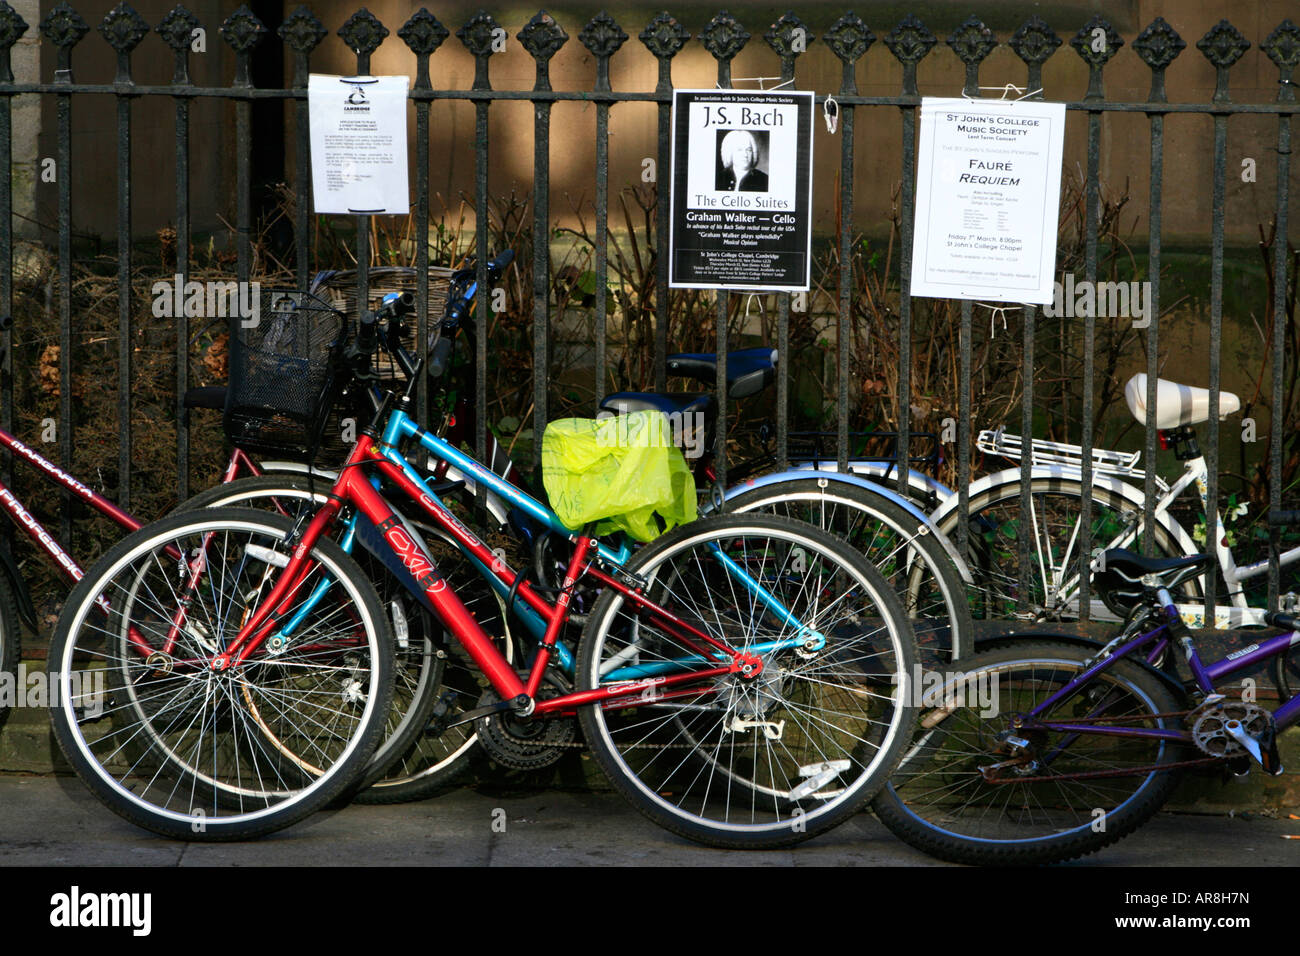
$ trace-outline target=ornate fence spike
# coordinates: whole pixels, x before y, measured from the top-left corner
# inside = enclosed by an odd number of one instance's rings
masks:
[[[10,52],[13,46],[28,30],[29,26],[5,0],[0,0],[0,82],[12,83],[14,78],[12,73]]]
[[[295,53],[305,55],[311,53],[327,35],[328,31],[311,10],[304,6],[299,6],[287,17],[277,31],[281,38]]]
[[[956,28],[947,40],[947,44],[968,67],[977,66],[988,56],[997,45],[997,41],[993,33],[979,18],[971,15]]]
[[[1237,29],[1227,19],[1222,19],[1197,42],[1196,46],[1211,64],[1220,69],[1225,69],[1234,65],[1251,45]]]
[[[499,28],[495,20],[486,11],[480,10],[455,33],[472,55],[477,58],[489,56],[493,53],[493,42],[494,36]]]
[[[964,94],[971,96],[979,96],[978,70],[981,63],[997,45],[996,38],[992,32],[980,19],[971,15],[956,28],[947,40],[947,44],[957,55],[965,67]]]
[[[677,54],[687,41],[691,38],[691,34],[674,18],[666,12],[662,12],[651,21],[639,34],[639,38],[655,57],[661,60],[669,59]]]
[[[613,54],[618,51],[629,37],[607,12],[601,11],[586,24],[578,37],[583,46],[597,58],[597,65],[595,91],[607,91],[611,89],[609,75],[609,61]]]
[[[169,47],[178,54],[184,54],[190,49],[194,30],[200,26],[200,21],[186,8],[178,5],[171,10],[155,29]]]
[[[599,59],[607,59],[620,49],[629,37],[612,17],[606,11],[601,11],[586,24],[578,37],[583,46]]]
[[[120,54],[129,54],[149,32],[149,27],[140,14],[123,1],[106,14],[99,27],[99,31],[112,48]]]
[[[40,23],[40,32],[48,41],[65,50],[69,50],[79,42],[90,29],[86,22],[79,13],[65,2],[59,2]]]
[[[367,58],[379,47],[390,32],[376,17],[363,7],[353,13],[338,31],[338,35],[359,58]]]
[[[1261,48],[1272,61],[1282,70],[1292,70],[1300,64],[1300,28],[1289,19],[1285,19],[1272,31],[1261,45]]]
[[[1086,95],[1086,99],[1103,99],[1101,72],[1103,67],[1124,43],[1123,39],[1114,29],[1110,23],[1099,15],[1094,15],[1069,42],[1070,44],[1089,67],[1089,85]]]
[[[841,95],[856,95],[855,64],[875,41],[876,37],[856,13],[848,12],[840,17],[825,35],[825,42],[842,62]]]
[[[1148,99],[1153,102],[1166,102],[1165,81],[1165,70],[1186,46],[1186,43],[1163,18],[1157,17],[1139,36],[1134,42],[1134,48],[1138,55],[1152,69],[1152,84]]]
[[[17,12],[4,0],[0,0],[0,51],[8,51],[25,33],[30,27]]]
[[[528,53],[541,63],[547,61],[568,41],[568,33],[544,10],[534,15],[516,36]]]
[[[793,11],[788,11],[775,22],[764,35],[764,39],[768,44],[784,61],[799,56],[815,38],[813,34]]]
[[[1110,22],[1099,15],[1094,15],[1069,42],[1078,54],[1094,72],[1106,64],[1124,44],[1122,36],[1116,32]]]
[[[856,13],[850,12],[840,17],[825,35],[824,41],[840,60],[850,64],[862,57],[877,39],[864,21]]]
[[[929,30],[920,19],[909,12],[886,37],[884,42],[895,58],[906,65],[914,65],[926,56],[937,42],[937,38]]]
[[[700,40],[710,54],[721,63],[728,63],[744,47],[751,37],[739,21],[728,12],[724,10],[716,14],[700,35]]]
[[[1186,46],[1186,42],[1162,17],[1158,17],[1146,27],[1134,42],[1134,49],[1151,70],[1164,71],[1182,51]]]
[[[902,92],[906,97],[919,95],[916,80],[917,65],[930,51],[938,41],[934,34],[915,15],[908,13],[885,38],[886,46],[903,66],[903,77]]]
[[[1056,50],[1063,42],[1044,20],[1035,15],[1017,29],[1009,44],[1015,53],[1030,67],[1040,67]]]
[[[1249,42],[1228,20],[1222,19],[1197,42],[1196,46],[1216,69],[1216,88],[1213,98],[1214,102],[1225,102],[1229,100],[1228,86],[1229,80],[1228,74],[1231,66],[1236,63],[1250,46]]]
[[[195,30],[200,27],[200,22],[195,15],[183,6],[178,5],[169,12],[155,29],[175,55],[175,66],[172,81],[174,85],[187,85],[191,83],[188,70],[188,58]]]
[[[1278,102],[1292,102],[1296,101],[1295,83],[1292,79],[1293,72],[1300,63],[1300,29],[1290,19],[1286,19],[1273,30],[1260,46],[1280,70],[1279,80],[1280,88],[1278,96]]]
[[[398,35],[413,53],[419,56],[428,56],[438,49],[450,34],[449,30],[433,15],[426,8],[422,7],[398,30]]]
[[[259,43],[267,30],[264,25],[246,5],[242,5],[223,22],[220,28],[221,35],[237,54],[247,54]]]

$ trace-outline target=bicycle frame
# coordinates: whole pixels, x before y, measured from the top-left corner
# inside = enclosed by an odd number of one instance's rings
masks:
[[[40,471],[46,478],[70,491],[97,511],[129,532],[140,530],[142,523],[111,501],[79,481],[9,433],[0,429],[0,448],[5,448]],[[12,520],[45,552],[59,569],[75,583],[82,579],[84,571],[62,546],[31,513],[6,485],[0,484],[0,501],[8,511]],[[263,472],[254,461],[239,448],[234,448],[222,481],[230,482],[243,473],[258,476]]]
[[[1203,604],[1182,604],[1180,609],[1185,622],[1192,628],[1211,626],[1226,628],[1263,625],[1263,610],[1250,606],[1242,586],[1244,582],[1267,573],[1269,563],[1267,559],[1247,565],[1238,565],[1228,544],[1223,518],[1217,508],[1210,509],[1208,498],[1208,464],[1202,454],[1187,458],[1182,474],[1171,484],[1155,475],[1160,496],[1153,507],[1153,519],[1170,533],[1188,553],[1195,553],[1195,546],[1190,536],[1170,515],[1171,505],[1194,485],[1208,527],[1214,527],[1212,549],[1227,586],[1227,600],[1216,605],[1215,621],[1207,621]],[[1132,503],[1136,514],[1142,507],[1146,493],[1125,479],[1134,477],[1134,471],[1100,465],[1094,471],[1093,480]],[[1035,450],[1030,452],[1034,462],[1033,478],[1082,480],[1082,473],[1076,464],[1049,456],[1047,463],[1039,463]],[[1138,513],[1131,527],[1108,541],[1093,540],[1094,551],[1131,547],[1142,529],[1141,517]],[[990,488],[1020,481],[1020,468],[990,474],[974,484],[970,492],[973,497]],[[1079,588],[1079,577],[1077,573],[1062,579],[1042,582],[1049,595],[1074,594]],[[1280,565],[1284,567],[1300,561],[1300,546],[1278,554]],[[1014,459],[1025,453],[1019,448],[1006,449],[1000,445],[990,451],[1001,456]],[[957,507],[953,499],[932,515],[939,523]],[[1120,454],[1097,448],[1094,452],[1116,457]],[[1052,448],[1074,448],[1046,443],[1050,452]]]
[[[695,684],[737,672],[752,678],[762,671],[762,654],[796,645],[816,650],[826,639],[803,626],[790,638],[757,643],[746,652],[736,651],[661,607],[640,592],[644,584],[620,571],[627,549],[615,551],[585,535],[574,535],[543,505],[417,425],[403,410],[391,412],[382,444],[367,435],[360,436],[326,502],[311,520],[272,590],[244,624],[230,645],[210,661],[212,669],[223,670],[248,659],[271,636],[293,593],[311,569],[310,549],[331,528],[344,504],[351,504],[379,530],[386,547],[417,583],[421,600],[452,632],[507,704],[525,715],[565,713],[585,704],[630,707],[701,693],[701,688],[678,689],[676,685]],[[559,598],[553,605],[503,562],[439,500],[388,440],[388,436],[408,435],[576,543]],[[610,683],[603,687],[544,700],[536,700],[547,665],[557,652],[558,634],[566,621],[574,583],[584,574],[612,589],[692,652],[688,657],[653,664],[620,668],[602,676]],[[527,679],[523,681],[440,575],[429,553],[374,487],[364,465],[388,479],[504,587],[510,589],[547,624]],[[719,552],[719,559],[758,600],[789,624],[799,623],[756,581]],[[173,623],[170,641],[183,625],[183,608]],[[627,582],[601,569],[597,563],[610,564]],[[713,662],[713,667],[690,669]]]
[[[1164,591],[1164,608],[1169,619],[1154,629],[1136,636],[1093,665],[1024,715],[1033,727],[1062,733],[1091,734],[1137,738],[1164,739],[1191,743],[1191,732],[1054,721],[1040,718],[1061,702],[1069,698],[1118,661],[1155,642],[1146,656],[1148,662],[1153,662],[1170,643],[1170,630],[1181,620],[1178,608]],[[1229,675],[1257,664],[1279,654],[1300,643],[1300,631],[1291,631],[1256,643],[1207,665],[1203,663],[1190,639],[1184,642],[1187,662],[1199,689],[1206,694],[1214,693],[1216,684]],[[1283,702],[1273,713],[1276,730],[1281,731],[1300,720],[1300,694]]]

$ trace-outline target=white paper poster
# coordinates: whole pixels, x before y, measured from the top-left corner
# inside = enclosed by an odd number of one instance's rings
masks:
[[[349,77],[310,75],[308,92],[314,204],[316,213],[408,214],[410,209],[407,157],[407,113],[408,76],[371,76]]]
[[[811,193],[813,92],[801,91],[683,90],[674,90],[672,126],[672,205],[669,240],[670,288],[741,289],[748,291],[796,291],[809,289],[811,269]]]
[[[911,295],[1044,304],[1052,302],[1066,105],[1036,101],[971,100],[963,98],[922,98]]]

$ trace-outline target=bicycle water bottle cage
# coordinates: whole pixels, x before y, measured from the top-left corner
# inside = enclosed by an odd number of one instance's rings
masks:
[[[727,397],[738,399],[756,395],[774,382],[778,355],[777,351],[768,347],[760,347],[729,352],[727,356]],[[716,384],[717,356],[713,353],[681,353],[667,356],[667,374],[690,378],[708,385]]]

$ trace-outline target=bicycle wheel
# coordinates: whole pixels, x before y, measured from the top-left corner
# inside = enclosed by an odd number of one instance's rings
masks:
[[[1061,861],[1099,850],[1134,831],[1161,807],[1177,783],[1175,764],[1187,757],[1187,748],[1172,741],[1088,733],[1066,734],[1013,723],[1085,671],[1091,649],[1062,641],[1013,642],[978,655],[964,673],[943,687],[920,714],[921,729],[890,784],[872,803],[877,817],[899,838],[931,855],[952,862],[979,864],[1025,864]],[[1178,717],[1160,716],[1184,709],[1163,681],[1138,664],[1122,659],[1042,716],[1046,719],[1073,722],[1105,717],[1107,726],[1178,730]],[[1009,737],[1026,743],[1016,752]]]
[[[15,594],[7,574],[0,570],[0,680],[5,680],[7,675],[16,694],[20,688],[17,680],[19,663],[21,659],[21,634]],[[10,709],[4,695],[0,695],[0,726],[4,725]]]
[[[281,645],[268,640],[243,663],[219,672],[209,665],[271,589],[289,555],[290,519],[246,509],[210,509],[170,516],[129,536],[108,552],[75,588],[58,623],[49,654],[57,695],[51,713],[55,737],[77,774],[109,809],[143,827],[176,839],[243,840],[288,826],[338,797],[364,769],[380,739],[393,692],[392,636],[380,600],[354,561],[329,540],[321,540],[308,556],[313,565],[279,617]],[[100,599],[111,605],[105,617]]]
[[[438,624],[420,600],[395,581],[382,564],[363,549],[355,555],[376,585],[393,621],[396,638],[396,691],[386,726],[386,736],[364,774],[355,801],[365,804],[385,804],[425,799],[449,789],[464,776],[478,742],[474,723],[449,726],[464,711],[473,708],[488,685],[457,641]],[[509,662],[515,659],[515,649],[503,600],[485,583],[477,568],[446,536],[434,529],[420,526],[438,571],[490,633],[503,635],[498,644]],[[294,474],[268,474],[220,485],[190,499],[183,508],[237,504],[266,507],[293,516],[299,507],[319,507],[329,487],[322,480]]]
[[[392,766],[412,748],[428,723],[439,697],[445,655],[435,646],[433,622],[418,599],[393,578],[381,562],[363,548],[351,550],[354,558],[380,593],[381,600],[394,629],[395,688],[391,708],[385,722],[385,736],[363,774],[358,778],[356,799],[367,803],[360,795],[387,776]],[[292,473],[273,473],[241,479],[219,485],[190,498],[177,509],[187,511],[210,507],[250,507],[272,511],[296,521],[304,514],[309,515],[325,502],[333,482],[327,479]]]
[[[1078,591],[1082,572],[1091,576],[1092,553],[1082,554],[1081,541],[1082,484],[1075,479],[1034,479],[1031,486],[1031,511],[1028,521],[1022,516],[1019,481],[1002,484],[972,498],[970,505],[967,561],[977,584],[970,598],[974,618],[1056,620],[1080,618]],[[1141,551],[1141,516],[1123,496],[1109,489],[1094,486],[1091,493],[1092,551],[1103,550],[1129,540],[1125,547]],[[1023,594],[1025,605],[1021,608],[1019,540],[1024,533],[1030,536],[1029,590]],[[1159,556],[1183,556],[1183,549],[1166,529],[1157,524],[1156,547]],[[1117,621],[1090,587],[1090,615],[1093,620]],[[1197,578],[1180,585],[1175,599],[1194,603],[1202,592]],[[938,529],[954,541],[959,514],[954,511],[941,522]],[[1136,538],[1128,538],[1131,527],[1140,532]]]
[[[861,486],[818,478],[802,478],[778,482],[742,493],[727,501],[728,513],[767,512],[803,520],[839,536],[858,549],[885,578],[899,596],[914,631],[920,664],[930,670],[973,653],[972,621],[965,586],[950,556],[934,535],[903,508]]]
[[[911,704],[915,648],[907,618],[888,584],[860,553],[822,530],[777,515],[745,514],[706,518],[678,529],[637,552],[625,568],[658,606],[733,649],[760,655],[763,667],[755,676],[727,675],[675,686],[662,696],[647,683],[637,706],[583,707],[579,713],[589,748],[615,787],[643,814],[676,834],[722,848],[767,848],[791,845],[830,829],[858,810],[885,781],[907,746],[916,709]],[[642,681],[649,675],[683,673],[716,665],[649,613],[640,614],[615,590],[606,588],[591,612],[578,654],[578,690]],[[758,585],[789,612],[782,620],[757,597]],[[814,643],[793,637],[803,629],[820,637]]]

